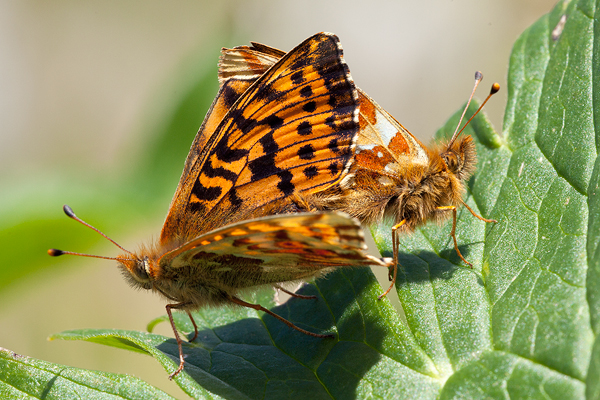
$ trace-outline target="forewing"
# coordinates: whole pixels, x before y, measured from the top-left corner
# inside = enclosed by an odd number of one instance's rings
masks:
[[[217,129],[223,118],[239,98],[249,87],[253,83],[279,60],[286,52],[256,43],[255,46],[240,46],[233,49],[222,48],[219,63],[218,76],[220,88],[199,129],[190,149],[174,199],[179,198],[179,192],[186,183],[191,168],[196,163],[201,152]]]
[[[341,178],[351,162],[355,137],[358,131],[357,94],[342,55],[342,51],[336,36],[329,34],[317,34],[290,51],[248,88],[229,110],[202,149],[196,149],[198,154],[172,202],[161,236],[162,243],[175,236],[184,237],[194,236],[227,221],[235,221],[246,212],[290,196],[295,192],[320,190]]]
[[[239,98],[249,87],[253,83],[279,60],[286,52],[253,42],[253,46],[240,46],[233,49],[222,48],[222,54],[219,60],[218,76],[220,88],[200,127],[188,154],[178,188],[174,197],[178,199],[180,190],[187,182],[187,178],[191,168],[197,161],[202,149],[204,148],[224,117]]]
[[[357,88],[359,99],[359,131],[355,153],[353,169],[364,169],[380,173],[388,173],[408,164],[428,165],[429,159],[425,146],[417,139],[392,116],[381,107],[365,92]],[[244,79],[249,80],[256,79],[266,72],[285,52],[257,43],[252,43],[252,46],[241,46],[230,49],[222,49],[219,67],[219,77],[221,83],[233,79]]]
[[[172,205],[181,198],[186,191],[186,187],[197,178],[194,176],[189,176],[193,166],[197,163],[201,153],[215,132],[223,118],[238,99],[248,88],[254,82],[246,80],[229,79],[228,81],[222,83],[216,97],[208,111],[198,132],[190,148],[178,186],[174,196]]]
[[[164,255],[160,260],[161,270],[175,271],[180,268],[197,268],[200,275],[216,282],[226,282],[233,288],[239,288],[305,279],[328,271],[336,267],[353,267],[374,265],[385,266],[383,262],[363,252],[366,248],[363,235],[358,222],[344,214],[338,213],[299,213],[270,216],[229,225],[209,232]]]

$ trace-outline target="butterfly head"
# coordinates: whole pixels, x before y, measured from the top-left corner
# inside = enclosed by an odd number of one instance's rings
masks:
[[[477,160],[475,145],[471,136],[464,136],[453,143],[441,153],[441,156],[444,161],[449,172],[462,181],[467,180],[474,171]]]
[[[132,258],[125,258],[128,256],[124,255],[116,258],[119,262],[118,266],[126,280],[134,287],[149,290],[153,288],[153,284],[151,274],[151,262],[150,258],[146,256],[140,257],[135,256]]]

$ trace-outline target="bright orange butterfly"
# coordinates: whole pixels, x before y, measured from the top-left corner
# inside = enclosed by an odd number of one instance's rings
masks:
[[[245,302],[238,297],[239,293],[267,285],[278,287],[282,283],[319,276],[337,267],[349,266],[386,265],[381,261],[364,253],[365,246],[359,224],[345,215],[333,213],[264,216],[280,209],[295,209],[296,198],[327,187],[342,178],[350,163],[356,134],[358,130],[357,95],[336,36],[323,33],[310,37],[278,61],[252,85],[233,79],[223,85],[193,143],[158,242],[132,253],[119,246],[125,253],[115,258],[132,286],[156,291],[172,302],[166,308],[179,348],[179,367],[170,377],[177,375],[184,367],[182,343],[173,321],[172,309],[193,310],[206,305],[235,304],[266,312],[299,331],[317,337],[329,337],[303,330],[259,305]],[[89,226],[75,216],[71,209],[65,206],[65,214]],[[51,249],[49,255],[77,254]]]
[[[396,224],[392,229],[393,257],[393,269],[390,274],[391,285],[381,296],[387,295],[395,283],[397,274],[399,238],[397,230],[412,232],[416,227],[430,220],[442,220],[448,217],[448,211],[452,211],[453,223],[451,234],[456,252],[465,263],[471,265],[460,253],[455,234],[457,205],[462,204],[475,216],[485,222],[497,222],[479,216],[462,201],[466,183],[475,168],[476,162],[475,144],[470,136],[459,136],[461,132],[456,132],[448,143],[431,149],[424,145],[362,90],[357,88],[359,99],[359,131],[354,160],[349,173],[338,185],[334,185],[324,191],[307,195],[304,201],[314,209],[325,210],[341,210],[357,218],[363,223],[370,224],[380,221],[386,217],[391,217]],[[284,52],[262,44],[251,42],[252,46],[241,46],[230,49],[222,49],[219,72],[220,83],[226,84],[230,79],[251,81],[260,77],[271,65],[284,56]],[[481,73],[476,73],[476,88],[482,77]],[[490,95],[498,91],[500,85],[494,84]]]

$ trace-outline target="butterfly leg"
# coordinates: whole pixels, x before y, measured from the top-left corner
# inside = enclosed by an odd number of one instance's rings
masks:
[[[441,206],[436,208],[438,209],[436,210],[443,211],[452,211],[453,215],[453,222],[452,229],[450,235],[452,238],[454,242],[455,251],[461,259],[464,262],[472,268],[473,268],[473,265],[464,258],[458,247],[457,240],[455,233],[457,220],[457,211],[456,206]]]
[[[190,319],[194,327],[194,336],[189,341],[191,342],[195,340],[198,336],[198,328],[196,323],[193,317],[190,312],[191,311],[186,310],[186,312]]]
[[[275,285],[274,287],[279,290],[293,297],[299,298],[302,299],[317,299],[317,297],[313,295],[308,296],[302,295],[289,291],[285,289],[279,285]]]
[[[392,289],[396,283],[398,266],[399,236],[397,230],[401,227],[406,223],[406,219],[404,219],[392,227],[392,242],[393,260],[388,273],[391,282],[389,288],[382,294],[377,298],[380,299],[386,296]]]
[[[332,338],[335,336],[331,334],[322,335],[324,334],[317,334],[300,328],[284,318],[261,306],[262,305],[256,304],[248,303],[236,297],[232,296],[231,295],[230,300],[234,303],[246,307],[251,308],[255,310],[264,312],[279,320],[288,326],[300,332],[310,336],[321,338]]]
[[[487,219],[477,214],[461,199],[461,201],[462,205],[466,207],[471,213],[474,216],[482,221],[486,222],[487,223],[497,223],[497,220],[491,219]]]
[[[179,352],[179,356],[180,362],[177,370],[168,376],[170,380],[171,380],[183,370],[184,366],[184,358],[182,346],[182,341],[175,325],[171,309],[176,308],[174,309],[180,308],[186,304],[180,303],[178,304],[167,304],[166,307],[167,314],[173,330],[175,338],[177,342]],[[191,317],[189,313],[187,314]]]

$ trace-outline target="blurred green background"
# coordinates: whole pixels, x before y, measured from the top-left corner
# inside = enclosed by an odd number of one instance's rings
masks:
[[[118,250],[93,232],[66,218],[60,208],[68,203],[76,213],[130,249],[158,235],[190,144],[217,90],[216,67],[220,48],[258,41],[287,51],[315,32],[328,31],[339,35],[355,82],[417,136],[426,141],[466,99],[471,89],[474,70],[482,70],[486,78],[479,98],[484,97],[490,84],[497,80],[504,88],[511,44],[524,29],[554,6],[555,1],[385,1],[373,2],[353,1],[309,2],[279,1],[152,1],[138,2],[65,0],[50,2],[34,1],[0,2],[0,250],[0,345],[21,354],[78,367],[133,374],[175,395],[181,394],[157,363],[145,356],[80,342],[46,342],[50,334],[75,328],[113,328],[143,330],[149,320],[164,313],[164,303],[155,296],[128,288],[111,261],[63,257],[54,259],[45,254],[49,247],[114,256]],[[506,95],[505,89],[485,108],[499,131]],[[169,326],[162,326],[158,332],[171,335]]]

